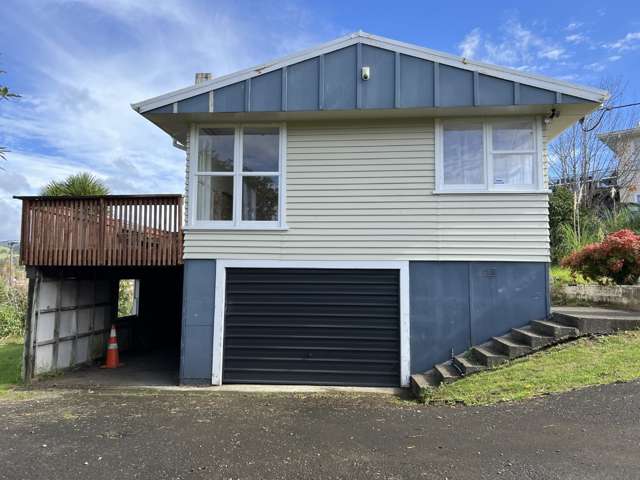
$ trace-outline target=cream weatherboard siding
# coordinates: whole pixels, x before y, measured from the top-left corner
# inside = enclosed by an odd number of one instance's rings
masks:
[[[434,135],[433,120],[361,124],[288,124],[287,173],[287,231],[186,230],[185,235],[185,259],[254,259],[381,260],[468,260],[549,262],[548,197],[545,193],[487,194],[432,194],[435,186]]]

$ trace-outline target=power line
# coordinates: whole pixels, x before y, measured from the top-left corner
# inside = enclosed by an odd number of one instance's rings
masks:
[[[630,107],[640,106],[640,102],[635,102],[633,103],[614,106],[601,106],[598,110],[602,112],[593,126],[586,128],[584,127],[585,120],[584,116],[580,121],[582,130],[586,133],[590,132],[594,130],[599,126],[603,119],[606,113],[612,110]]]

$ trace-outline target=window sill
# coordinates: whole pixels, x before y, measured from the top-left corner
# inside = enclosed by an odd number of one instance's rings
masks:
[[[219,231],[285,231],[289,230],[289,226],[236,226],[202,225],[188,225],[184,227],[185,231],[191,230],[198,231],[208,231],[212,230]]]
[[[462,190],[439,190],[437,189],[432,191],[433,195],[466,194],[547,194],[551,193],[551,189],[508,189],[500,189],[490,190],[484,189]]]

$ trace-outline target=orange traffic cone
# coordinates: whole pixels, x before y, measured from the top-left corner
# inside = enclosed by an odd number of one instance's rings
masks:
[[[112,325],[111,328],[110,335],[107,346],[106,363],[100,367],[103,368],[108,368],[110,369],[117,368],[123,365],[119,361],[119,356],[115,325]]]

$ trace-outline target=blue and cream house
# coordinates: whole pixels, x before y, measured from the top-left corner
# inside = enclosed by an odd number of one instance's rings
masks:
[[[424,371],[475,344],[549,314],[549,245],[547,144],[569,126],[601,105],[605,91],[479,62],[364,33],[359,31],[318,47],[216,79],[201,73],[195,85],[134,104],[133,108],[172,137],[174,144],[186,151],[186,205],[184,241],[184,275],[180,378],[183,383],[272,383],[406,386],[412,373]]]
[[[138,270],[147,280],[147,298],[153,298],[153,312],[146,315],[146,330],[155,332],[161,319],[174,314],[176,321],[168,337],[179,344],[179,382],[187,384],[246,383],[407,386],[411,375],[427,370],[474,345],[549,314],[549,237],[547,144],[562,131],[601,105],[607,94],[601,90],[487,64],[360,32],[305,51],[219,78],[197,73],[195,85],[133,104],[134,110],[167,133],[186,156],[186,196],[157,199],[161,213],[150,217],[145,198],[96,199],[90,213],[103,212],[96,221],[104,237],[89,260],[75,257],[72,246],[52,252],[72,262],[74,278],[108,271],[91,265],[116,265],[118,276],[138,274],[123,265],[173,263],[175,269]],[[64,294],[51,293],[43,308],[32,314],[26,346],[46,360],[33,360],[34,372],[77,363],[88,355],[77,330],[64,337]],[[57,206],[46,199],[24,199],[31,206],[58,213],[64,240],[67,203]],[[59,305],[51,321],[53,341],[40,339],[48,304]],[[23,238],[34,238],[29,229],[41,227],[41,220],[28,213],[23,219]],[[40,250],[23,246],[23,263],[38,266]],[[128,244],[127,263],[118,259],[117,242]],[[107,320],[89,322],[99,339]],[[161,227],[140,227],[140,219],[155,218]],[[179,299],[165,305],[172,289]],[[176,234],[184,224],[182,244]],[[69,337],[77,343],[62,348]]]

